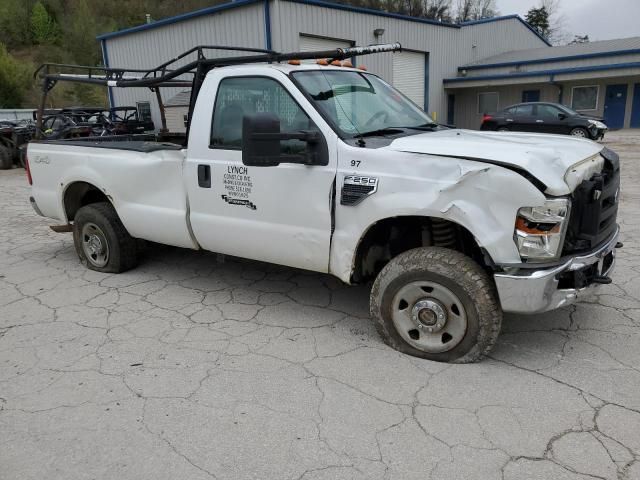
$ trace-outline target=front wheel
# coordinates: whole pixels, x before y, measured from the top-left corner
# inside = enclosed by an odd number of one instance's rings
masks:
[[[502,315],[494,285],[488,276],[476,262],[457,251],[436,247],[414,249],[400,254],[386,265],[375,280],[371,294],[370,309],[378,331],[385,342],[396,350],[418,357],[442,362],[467,363],[478,361],[491,350],[500,332]]]
[[[575,127],[577,128],[574,128],[570,131],[570,135],[573,136],[581,138],[589,138],[589,135],[586,129],[579,127]]]
[[[136,240],[130,236],[111,204],[106,202],[100,202],[87,205],[79,209],[75,215],[73,227],[73,235],[75,247],[80,260],[88,269],[109,273],[119,273],[133,268],[137,262],[137,249]]]

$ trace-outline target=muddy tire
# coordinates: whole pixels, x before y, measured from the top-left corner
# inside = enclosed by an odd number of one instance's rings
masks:
[[[0,145],[0,170],[6,170],[11,169],[13,165],[13,161],[12,154],[9,148],[4,145]]]
[[[490,351],[496,341],[501,329],[502,314],[494,284],[486,273],[475,261],[459,252],[439,247],[428,247],[414,249],[398,255],[385,266],[374,282],[370,299],[370,310],[378,331],[385,342],[394,349],[413,356],[442,362],[467,363],[478,361]]]
[[[92,270],[109,273],[121,273],[134,267],[137,263],[137,250],[136,239],[131,237],[120,220],[112,204],[105,202],[89,204],[79,209],[75,216],[73,228],[73,235],[76,251],[82,263],[88,268]]]

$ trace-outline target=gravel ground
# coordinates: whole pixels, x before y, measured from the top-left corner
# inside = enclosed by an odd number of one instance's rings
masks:
[[[23,170],[0,171],[0,478],[13,479],[353,479],[640,479],[640,133],[611,134],[605,143],[620,152],[624,171],[620,218],[625,246],[619,253],[614,283],[576,306],[534,317],[506,316],[501,338],[491,358],[477,365],[444,365],[401,355],[382,344],[368,318],[368,290],[346,286],[328,276],[166,247],[151,246],[139,268],[120,276],[90,272],[79,264],[69,234],[55,234],[31,210]]]

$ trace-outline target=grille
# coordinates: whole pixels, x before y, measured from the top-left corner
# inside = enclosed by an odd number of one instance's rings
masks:
[[[609,238],[614,232],[617,227],[616,221],[620,180],[620,172],[618,155],[606,149],[602,154],[605,159],[603,171],[594,175],[588,180],[583,181],[575,190],[572,196],[572,207],[563,250],[563,255],[587,252],[593,250]]]

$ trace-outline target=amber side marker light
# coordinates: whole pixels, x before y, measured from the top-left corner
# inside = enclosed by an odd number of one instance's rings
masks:
[[[328,65],[328,61],[325,59],[317,59],[316,62],[316,64],[320,65],[324,65],[324,66]]]
[[[296,59],[292,59],[288,61],[288,64],[293,65],[300,65],[301,63],[301,61]]]
[[[346,60],[342,62],[342,67],[353,68],[353,65],[351,61],[347,60]]]

